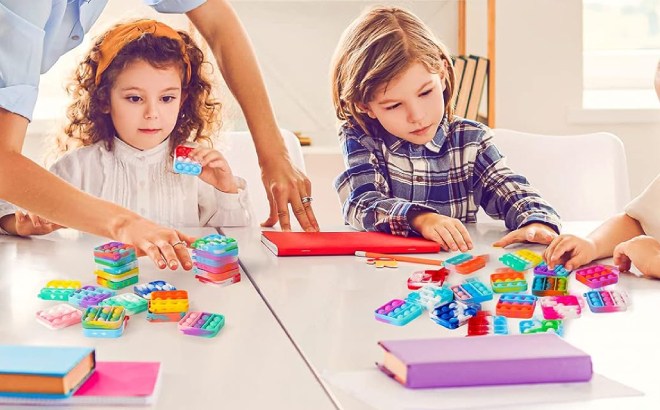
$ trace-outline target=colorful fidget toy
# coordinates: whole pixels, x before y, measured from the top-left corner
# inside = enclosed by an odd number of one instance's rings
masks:
[[[454,296],[452,291],[446,287],[439,287],[432,285],[425,285],[420,289],[409,293],[406,299],[407,302],[419,305],[426,309],[431,309],[440,304],[453,300]]]
[[[203,256],[207,253],[214,255],[222,255],[235,250],[238,255],[238,245],[236,239],[217,234],[213,234],[197,240],[190,246],[197,252],[193,252]]]
[[[52,330],[64,328],[81,322],[82,312],[79,310],[67,304],[60,304],[43,310],[38,311],[36,314],[36,318],[39,323]]]
[[[541,276],[534,276],[532,287],[532,294],[538,296],[559,296],[567,294],[567,278],[563,277]]]
[[[184,334],[193,336],[212,337],[216,336],[225,323],[225,318],[223,315],[207,313],[206,312],[190,311],[178,324],[178,330]]]
[[[413,272],[407,282],[408,288],[412,290],[418,289],[425,285],[430,284],[439,286],[443,285],[446,278],[449,273],[449,270],[445,268],[441,268],[437,270],[426,270]]]
[[[190,175],[196,176],[201,174],[202,168],[201,164],[195,161],[188,157],[190,153],[195,148],[183,145],[180,145],[175,148],[175,158],[173,162],[173,169],[175,173],[185,174]]]
[[[103,300],[116,295],[116,292],[95,286],[87,285],[69,295],[68,300],[68,304],[82,308],[98,305]]]
[[[537,265],[534,269],[534,274],[542,276],[556,276],[565,277],[569,276],[572,271],[567,270],[563,265],[556,265],[554,269],[550,270],[545,262],[541,262],[541,263]]]
[[[38,297],[44,300],[51,300],[68,301],[68,296],[76,290],[81,288],[81,283],[78,281],[52,280],[47,283],[45,287],[41,289],[40,294],[39,292]]]
[[[188,296],[186,290],[175,290],[173,291],[155,291],[151,293],[151,298],[148,302],[148,309],[147,320],[157,322],[180,321],[188,310],[189,306]]]
[[[238,246],[235,239],[216,234],[213,234],[203,238],[199,239],[192,244],[193,251],[194,271],[199,274],[195,277],[203,283],[222,285],[240,282],[240,274],[238,262]]]
[[[527,283],[524,272],[519,272],[510,268],[498,268],[495,273],[490,275],[492,291],[496,293],[523,292],[527,290]]]
[[[467,335],[470,336],[493,335],[504,335],[508,334],[508,329],[507,318],[503,316],[492,316],[490,312],[481,310],[476,313],[476,315],[467,320],[468,325]]]
[[[470,254],[464,253],[450,258],[444,262],[445,266],[454,271],[461,274],[470,274],[484,267],[489,259],[489,255],[481,255],[474,257]]]
[[[94,248],[95,261],[100,264],[112,267],[118,267],[133,261],[136,255],[134,247],[120,242],[111,242]]]
[[[580,269],[576,271],[576,279],[580,282],[593,289],[595,289],[617,283],[619,276],[619,272],[616,267],[604,265],[598,265]]]
[[[408,302],[400,299],[394,299],[375,310],[375,319],[382,322],[398,326],[402,326],[407,324],[414,319],[420,316],[423,310],[422,306],[417,304]]]
[[[581,298],[574,295],[567,295],[563,296],[554,296],[544,297],[540,299],[540,303],[544,318],[553,320],[556,319],[570,319],[579,318],[581,314],[582,308]]]
[[[454,300],[438,306],[429,312],[430,318],[435,322],[449,329],[455,329],[467,323],[468,319],[476,315],[481,308],[481,305],[477,303],[466,303]]]
[[[397,261],[390,258],[367,258],[366,263],[370,265],[373,265],[377,268],[382,268],[386,267],[391,268],[396,268],[398,267],[398,263]]]
[[[126,293],[111,297],[100,302],[98,306],[121,306],[125,308],[126,314],[131,315],[138,314],[147,310],[148,304],[147,300],[141,297],[134,294]]]
[[[157,291],[168,291],[175,290],[177,288],[167,282],[159,280],[160,281],[153,281],[146,284],[141,284],[134,286],[134,292],[139,296],[145,299],[150,299],[152,292]]]
[[[541,320],[534,318],[530,320],[525,320],[521,321],[519,325],[521,334],[546,333],[555,333],[560,336],[563,336],[563,332],[564,330],[562,320]]]
[[[610,291],[606,290],[593,290],[584,294],[590,310],[595,313],[603,313],[625,311],[630,303],[629,298],[626,292],[614,290]]]
[[[88,337],[113,338],[121,336],[125,327],[125,323],[128,319],[124,307],[120,306],[89,306],[85,312],[82,319],[83,334]]]
[[[536,304],[537,298],[536,296],[523,294],[502,294],[496,306],[496,311],[497,315],[505,316],[509,318],[532,318]]]
[[[477,278],[471,278],[466,280],[463,284],[454,286],[451,288],[455,296],[455,299],[465,302],[469,302],[480,303],[486,301],[492,300],[493,296],[491,289]]]
[[[137,283],[139,271],[136,257],[135,250],[132,246],[117,242],[112,242],[95,248],[94,252],[97,269],[94,273],[97,275],[97,283],[102,286],[115,290],[121,289],[131,285]]]
[[[505,265],[517,271],[524,271],[532,268],[536,266],[542,262],[542,257],[534,252],[527,250],[520,250],[518,251],[504,254],[499,260]]]

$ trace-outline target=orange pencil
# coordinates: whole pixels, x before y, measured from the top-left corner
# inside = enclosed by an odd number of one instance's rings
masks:
[[[415,263],[420,264],[441,266],[445,262],[441,260],[426,259],[424,258],[418,258],[405,256],[401,256],[389,254],[373,253],[372,252],[356,251],[355,255],[360,257],[375,258],[387,258],[398,261],[403,262]]]

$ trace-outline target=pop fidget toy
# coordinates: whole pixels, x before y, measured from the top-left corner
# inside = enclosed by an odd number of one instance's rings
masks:
[[[95,286],[87,285],[69,295],[68,299],[68,303],[76,307],[85,308],[97,305],[103,300],[116,295],[116,292]]]
[[[630,303],[628,296],[626,292],[614,290],[610,291],[606,290],[593,290],[583,294],[591,311],[595,313],[603,313],[625,311]]]
[[[439,287],[432,285],[426,285],[420,289],[412,292],[406,297],[406,302],[419,305],[426,309],[431,309],[440,304],[453,300],[454,294],[448,287]]]
[[[466,303],[454,300],[438,306],[429,312],[430,318],[435,322],[449,329],[455,329],[465,324],[472,317],[476,315],[479,310],[481,310],[481,305],[479,304]]]
[[[519,325],[521,334],[546,333],[555,333],[560,336],[564,336],[563,335],[564,330],[562,320],[541,320],[534,318],[530,320],[525,320],[521,321]]]
[[[121,336],[125,327],[125,323],[128,319],[124,307],[118,306],[89,306],[85,312],[82,319],[83,333],[86,337],[115,338]]]
[[[136,256],[134,247],[120,242],[111,242],[94,248],[94,256],[97,263],[105,266],[118,267],[132,262],[135,260]]]
[[[524,271],[532,268],[536,266],[542,262],[542,257],[534,252],[527,250],[520,250],[518,251],[504,254],[499,260],[505,265],[517,271]]]
[[[115,290],[121,289],[137,283],[139,271],[135,250],[132,246],[117,242],[111,242],[94,249],[94,254],[98,269],[94,272],[97,277],[97,283],[102,286]]]
[[[240,282],[240,273],[238,263],[238,246],[236,240],[219,234],[213,234],[197,240],[191,246],[193,249],[194,271],[199,274],[195,277],[203,283],[222,285]]]
[[[476,315],[467,320],[467,335],[470,336],[493,335],[504,335],[508,334],[508,327],[507,318],[503,316],[492,316],[490,312],[481,310],[476,313]]]
[[[141,284],[134,286],[134,293],[141,297],[145,299],[150,299],[152,292],[157,291],[166,291],[177,290],[174,286],[165,281],[160,280],[158,281],[153,281],[146,284]]]
[[[416,290],[428,284],[439,286],[443,285],[448,274],[449,274],[449,270],[445,268],[441,268],[437,270],[426,270],[413,272],[407,282],[408,288],[412,290]]]
[[[186,314],[178,324],[178,330],[182,333],[187,335],[207,337],[214,337],[223,327],[225,323],[225,317],[222,315],[195,311],[191,311]]]
[[[532,294],[538,296],[559,296],[567,294],[567,278],[563,277],[541,276],[534,276],[532,287]]]
[[[477,278],[471,278],[466,280],[463,284],[454,286],[451,288],[455,296],[455,299],[465,302],[481,303],[482,302],[492,300],[493,296],[491,289]]]
[[[147,300],[138,296],[134,294],[129,293],[125,293],[111,297],[102,301],[97,305],[102,306],[121,306],[125,308],[126,314],[131,315],[138,314],[147,310],[148,304]]]
[[[380,258],[367,258],[366,263],[370,265],[374,265],[377,268],[385,268],[383,267],[392,268],[396,268],[398,267],[398,263],[397,261],[390,258],[382,258],[378,257]]]
[[[36,316],[37,322],[52,330],[64,328],[81,322],[82,312],[79,310],[67,304],[60,304],[43,310],[37,311]]]
[[[491,285],[493,292],[497,293],[520,292],[526,291],[528,285],[525,277],[525,273],[514,270],[510,268],[498,268],[493,275],[491,273]]]
[[[537,265],[534,269],[534,274],[542,276],[556,276],[565,277],[569,276],[572,271],[567,270],[563,265],[556,265],[554,269],[551,270],[545,262],[541,262],[541,263]]]
[[[553,320],[558,319],[570,319],[579,318],[581,314],[582,308],[581,298],[574,295],[567,295],[563,296],[554,296],[544,297],[540,299],[540,305],[545,319]]]
[[[489,255],[481,255],[474,257],[471,254],[463,253],[450,258],[443,263],[448,268],[460,274],[470,274],[484,267],[489,259]]]
[[[600,288],[609,285],[617,283],[619,276],[619,272],[616,267],[603,265],[597,265],[586,268],[580,269],[576,271],[576,279],[580,282],[593,289]]]
[[[523,294],[502,294],[496,306],[496,311],[497,315],[504,316],[511,318],[522,318],[527,319],[532,317],[535,309],[537,298],[536,296]]]
[[[180,321],[188,310],[189,306],[188,296],[186,290],[176,290],[174,291],[155,291],[151,293],[151,297],[148,302],[148,309],[147,320],[157,322]]]
[[[81,288],[81,283],[78,281],[52,280],[47,283],[45,287],[41,289],[40,294],[39,292],[38,297],[44,300],[50,300],[67,301],[70,294]]]
[[[398,326],[402,326],[407,324],[414,319],[420,316],[423,310],[422,306],[399,299],[394,299],[375,310],[375,319],[382,322]]]
[[[195,176],[201,174],[202,168],[201,163],[195,161],[188,157],[190,153],[195,148],[183,145],[180,145],[175,148],[175,158],[173,162],[173,169],[175,173],[184,174]]]

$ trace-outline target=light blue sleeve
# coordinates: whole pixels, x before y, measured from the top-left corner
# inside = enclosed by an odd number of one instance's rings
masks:
[[[142,0],[146,5],[150,6],[160,13],[167,13],[178,14],[185,13],[198,7],[206,2],[208,0]]]

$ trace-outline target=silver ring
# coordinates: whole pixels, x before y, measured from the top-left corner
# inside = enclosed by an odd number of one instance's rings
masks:
[[[184,241],[178,241],[170,245],[173,247],[176,247],[177,245],[184,244],[182,245],[187,246],[186,242]]]
[[[314,201],[313,200],[312,197],[306,196],[307,197],[302,197],[301,200],[303,204],[310,202]]]

